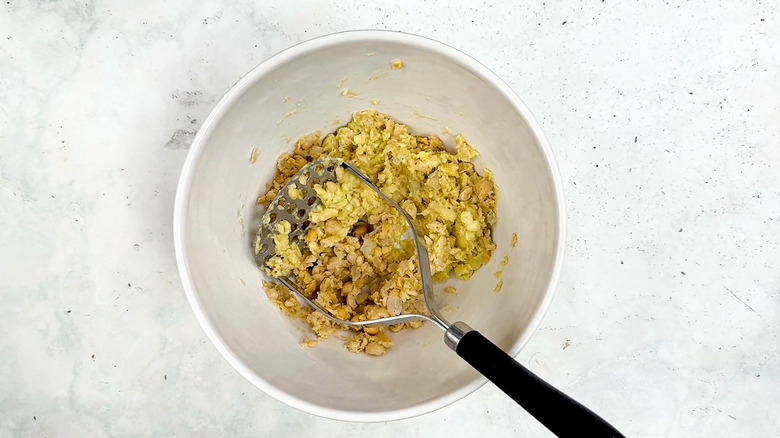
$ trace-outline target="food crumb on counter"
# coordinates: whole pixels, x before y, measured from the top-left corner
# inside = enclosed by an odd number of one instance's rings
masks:
[[[499,281],[495,287],[493,291],[497,293],[500,292],[503,286],[503,281]]]
[[[392,69],[399,69],[403,68],[405,64],[404,63],[402,60],[398,59],[394,59],[393,61],[392,59],[391,65]]]
[[[516,232],[512,234],[511,239],[511,247],[513,247],[514,248],[516,246],[518,239],[517,233]]]
[[[257,147],[253,147],[250,153],[250,163],[255,163],[257,160],[259,156],[259,151]]]

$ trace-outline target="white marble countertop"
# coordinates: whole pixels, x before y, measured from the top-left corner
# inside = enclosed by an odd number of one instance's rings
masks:
[[[570,2],[555,0],[514,7],[477,2],[249,1],[8,1],[0,3],[0,432],[0,436],[374,436],[548,436],[546,431],[490,384],[460,402],[424,417],[384,424],[349,424],[313,417],[274,401],[239,376],[210,345],[188,306],[178,278],[172,244],[172,206],[178,174],[194,134],[218,98],[244,73],[277,51],[308,38],[345,29],[386,28],[426,35],[460,48],[492,68],[516,90],[539,119],[557,155],[565,184],[569,222],[568,251],[556,298],[542,326],[517,359],[609,419],[630,437],[780,436],[780,281],[780,13],[776,2]]]

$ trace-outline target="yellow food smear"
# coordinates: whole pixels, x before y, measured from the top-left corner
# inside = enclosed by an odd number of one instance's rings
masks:
[[[371,100],[371,104],[376,105],[378,105],[380,102],[380,100],[375,98]]]
[[[259,152],[258,148],[254,147],[253,147],[250,154],[250,163],[255,163],[257,160],[259,156]]]
[[[516,232],[511,235],[511,247],[515,247],[518,241],[518,237]]]
[[[360,96],[359,95],[360,93],[356,91],[348,89],[349,88],[345,88],[340,92],[341,96],[352,97]]]
[[[493,274],[495,278],[499,279],[500,278],[501,278],[503,272],[504,271],[500,270],[498,271],[497,271]]]
[[[284,120],[284,119],[289,117],[297,113],[297,109],[296,111],[295,109],[288,112],[281,118],[277,121],[277,124],[281,124]]]
[[[444,304],[440,309],[442,313],[450,313],[458,310],[458,307],[449,305],[450,304]]]
[[[394,69],[399,69],[404,67],[404,63],[402,60],[398,59],[395,59],[391,61],[391,68]]]
[[[503,286],[503,281],[499,281],[496,285],[493,291],[497,293],[500,292]]]
[[[501,266],[506,266],[509,262],[509,258],[508,256],[504,256],[500,262]]]
[[[447,293],[452,294],[456,294],[457,292],[457,290],[453,287],[449,286],[444,288],[444,292]]]
[[[415,116],[422,118],[433,120],[437,120],[436,119],[420,112],[415,110],[414,112]]]

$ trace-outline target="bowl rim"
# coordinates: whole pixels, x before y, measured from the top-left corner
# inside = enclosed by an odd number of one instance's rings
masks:
[[[436,52],[458,63],[486,81],[501,93],[524,118],[541,148],[553,183],[557,206],[557,231],[556,253],[551,274],[541,301],[531,318],[524,335],[517,339],[507,353],[514,358],[538,329],[552,302],[564,259],[566,232],[565,199],[559,169],[551,148],[540,126],[529,110],[512,88],[497,75],[481,63],[465,53],[444,43],[420,35],[388,30],[350,30],[321,36],[298,43],[273,55],[248,72],[229,89],[206,118],[195,136],[183,165],[177,187],[174,205],[173,232],[175,253],[179,273],[187,300],[199,324],[213,345],[230,365],[243,377],[265,393],[289,406],[314,415],[335,420],[355,422],[383,422],[405,419],[429,413],[449,405],[465,397],[478,389],[488,381],[479,373],[469,383],[458,389],[415,405],[391,411],[371,412],[351,411],[315,404],[292,395],[276,387],[256,374],[228,348],[226,343],[215,329],[210,319],[205,313],[190,274],[185,233],[187,223],[186,212],[186,201],[190,195],[193,171],[201,152],[204,138],[208,137],[216,124],[221,120],[225,112],[257,79],[289,61],[305,54],[330,46],[359,41],[376,41],[400,43]]]

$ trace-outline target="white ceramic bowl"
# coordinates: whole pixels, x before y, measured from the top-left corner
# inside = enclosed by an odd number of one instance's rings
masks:
[[[490,262],[466,282],[452,281],[459,294],[436,294],[450,321],[465,320],[514,357],[538,326],[551,300],[563,255],[564,220],[562,190],[552,153],[537,123],[515,93],[490,70],[466,55],[446,45],[421,37],[388,31],[357,31],[330,35],[299,44],[268,59],[240,80],[220,101],[204,123],[194,140],[180,178],[175,205],[174,231],[177,260],[186,295],[201,326],[221,354],[239,373],[264,392],[291,406],[316,415],[347,421],[388,421],[427,413],[460,399],[483,385],[486,380],[443,344],[443,333],[432,324],[392,335],[396,345],[381,357],[350,354],[337,338],[311,349],[298,345],[307,335],[305,327],[282,316],[268,301],[260,286],[263,277],[253,261],[252,244],[259,213],[254,201],[273,176],[275,159],[299,136],[320,129],[324,134],[347,122],[352,112],[373,107],[408,125],[414,133],[438,134],[451,146],[455,141],[445,130],[463,134],[481,153],[481,165],[492,170],[499,189],[498,218],[493,234],[498,247]],[[503,288],[497,294],[495,272],[503,269]],[[403,59],[404,68],[390,69],[392,59]],[[251,149],[259,149],[259,160],[250,164]],[[518,233],[517,247],[510,246],[512,233]],[[510,265],[501,267],[500,260],[508,255]],[[343,95],[345,89],[359,93]]]

